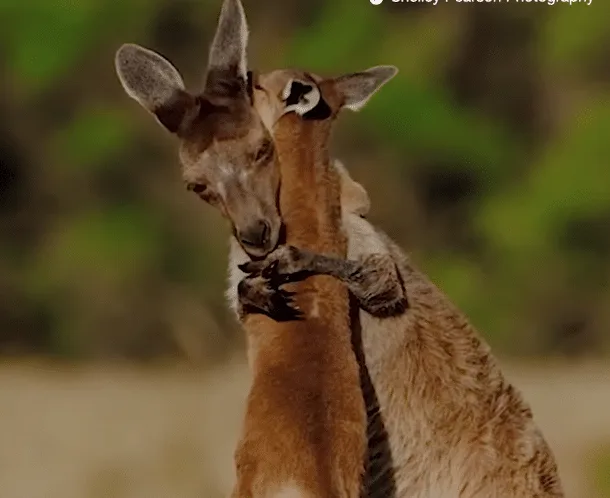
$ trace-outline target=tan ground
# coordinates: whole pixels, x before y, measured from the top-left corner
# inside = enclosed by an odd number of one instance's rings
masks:
[[[241,362],[235,362],[208,375],[176,366],[149,370],[114,367],[65,368],[52,365],[0,365],[0,498],[214,498],[226,496],[232,480],[232,453],[240,422],[242,405],[248,386],[247,371]],[[601,443],[610,443],[610,368],[595,365],[528,367],[514,365],[507,369],[511,378],[522,388],[533,406],[537,418],[557,455],[569,498],[598,498],[588,487],[587,454]]]

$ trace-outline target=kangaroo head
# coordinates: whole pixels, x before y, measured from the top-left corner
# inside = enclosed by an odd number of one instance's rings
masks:
[[[200,92],[187,92],[180,72],[160,54],[134,44],[125,44],[116,52],[115,63],[117,73],[126,93],[149,111],[166,130],[177,136],[180,142],[179,153],[183,177],[187,187],[205,201],[219,209],[231,224],[233,233],[244,250],[253,258],[264,257],[276,247],[279,241],[282,223],[278,205],[280,171],[273,139],[273,128],[283,115],[294,111],[305,119],[333,119],[343,107],[359,110],[377,90],[396,73],[396,68],[385,66],[372,68],[367,71],[326,79],[302,71],[282,70],[254,76],[247,71],[246,51],[248,36],[247,22],[240,0],[224,0],[216,33],[211,45],[204,87]]]
[[[397,73],[395,66],[376,66],[361,72],[350,73],[337,77],[325,78],[305,71],[290,69],[282,69],[255,76],[253,87],[254,106],[266,127],[272,131],[281,116],[293,111],[306,119],[332,119],[344,108],[359,111],[377,91]]]
[[[202,91],[194,93],[186,90],[180,73],[168,60],[151,50],[132,44],[123,45],[116,54],[115,63],[119,78],[127,94],[138,102],[155,117],[161,125],[180,139],[179,153],[183,177],[188,189],[210,204],[218,208],[231,223],[234,235],[245,250],[253,257],[261,257],[274,249],[278,241],[281,223],[276,201],[279,184],[279,171],[275,163],[274,146],[271,135],[252,106],[252,95],[247,71],[246,50],[248,31],[242,5],[238,0],[224,0],[216,33],[210,49],[205,84]]]

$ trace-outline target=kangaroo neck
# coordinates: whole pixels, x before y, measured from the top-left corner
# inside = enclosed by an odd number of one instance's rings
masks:
[[[281,174],[281,183],[279,200],[280,210],[286,229],[286,243],[313,250],[322,250],[330,244],[331,234],[336,234],[341,220],[339,185],[338,178],[333,177],[334,171],[331,167],[328,145],[332,120],[317,121],[304,119],[293,112],[282,117],[276,126],[274,136]],[[336,248],[331,252],[342,252],[341,248]]]

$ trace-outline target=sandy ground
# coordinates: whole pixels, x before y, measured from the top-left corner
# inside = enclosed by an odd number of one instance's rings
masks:
[[[245,395],[248,388],[248,372],[239,360],[208,374],[174,366],[161,369],[137,369],[114,366],[78,368],[59,367],[55,365],[0,365],[0,498],[219,498],[227,495],[233,479],[232,452],[237,438]],[[589,455],[602,444],[610,444],[610,366],[590,365],[538,367],[506,365],[507,374],[524,392],[531,403],[538,421],[557,456],[568,498],[598,498],[591,489]]]

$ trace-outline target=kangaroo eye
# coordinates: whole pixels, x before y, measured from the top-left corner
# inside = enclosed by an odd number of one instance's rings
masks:
[[[191,191],[199,195],[206,191],[207,187],[205,184],[197,183],[189,183],[187,186],[187,190]]]
[[[269,156],[273,149],[271,141],[266,140],[261,146],[256,153],[254,161],[258,163]]]

